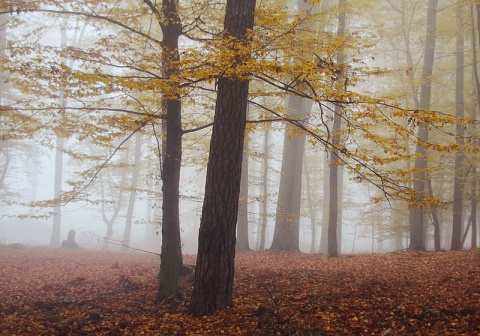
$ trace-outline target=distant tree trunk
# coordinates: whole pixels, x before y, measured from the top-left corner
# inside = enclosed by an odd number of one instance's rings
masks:
[[[245,142],[244,147],[242,162],[240,193],[240,197],[239,202],[237,231],[236,250],[237,252],[250,250],[249,243],[248,224],[248,199],[249,195],[248,191],[249,183],[248,179],[249,175],[249,166],[248,141]]]
[[[425,250],[424,231],[424,219],[423,204],[425,197],[425,184],[427,165],[425,141],[428,141],[429,133],[428,125],[421,121],[419,126],[417,135],[418,141],[416,148],[416,157],[414,165],[414,180],[415,202],[409,210],[410,236],[409,250]],[[422,111],[430,109],[431,93],[431,78],[433,70],[436,30],[436,18],[437,14],[438,0],[428,0],[425,48],[425,53],[422,74],[422,80],[419,107]]]
[[[473,249],[477,248],[477,208],[478,204],[477,199],[477,195],[476,188],[477,184],[475,179],[473,179],[471,183],[471,216],[472,220],[471,227],[472,225],[471,242],[471,249]],[[474,168],[476,172],[476,167],[474,167]]]
[[[166,113],[166,129],[165,146],[162,176],[163,203],[162,210],[162,239],[161,258],[159,278],[160,285],[156,300],[159,301],[164,298],[169,297],[178,292],[179,274],[183,266],[181,247],[180,222],[179,215],[179,189],[182,149],[181,98],[179,93],[175,91],[177,83],[171,83],[172,92],[165,93],[166,98],[162,101],[162,107]],[[163,0],[160,14],[149,1],[143,0],[149,3],[151,8],[156,12],[163,34],[162,47],[162,55],[163,71],[166,78],[171,78],[177,75],[180,56],[178,48],[178,43],[182,30],[182,24],[178,9],[178,0]]]
[[[338,194],[337,200],[338,204],[337,227],[337,248],[338,254],[342,254],[342,248],[343,226],[343,204],[344,194],[343,196],[344,188],[344,166],[338,167],[337,180],[337,196]]]
[[[262,251],[265,250],[265,240],[266,230],[268,222],[268,206],[269,202],[268,191],[269,161],[269,157],[270,153],[269,148],[269,129],[270,128],[266,127],[264,133],[263,153],[262,168],[262,189],[263,199],[261,207],[261,227],[258,228],[258,232],[257,236],[259,242],[258,249]]]
[[[285,251],[299,251],[300,208],[301,203],[302,175],[303,156],[305,145],[305,136],[292,136],[296,127],[288,122],[285,128],[281,173],[277,205],[274,234],[271,249]],[[303,120],[307,118],[312,106],[312,102],[297,95],[292,94],[288,98],[288,113],[289,117],[297,120]],[[302,15],[314,6],[309,0],[297,0],[298,12]]]
[[[322,223],[321,232],[319,252],[322,254],[328,254],[328,236],[329,214],[329,199],[328,195],[330,194],[330,178],[329,163],[326,157],[324,160],[324,164],[323,193],[322,218],[321,223]],[[327,156],[327,152],[325,152],[325,156]]]
[[[61,216],[62,206],[58,203],[62,191],[63,169],[63,161],[65,140],[62,135],[56,134],[55,162],[54,191],[54,198],[57,202],[53,209],[54,210],[52,232],[50,242],[50,247],[60,247],[61,223]],[[60,33],[61,33],[61,49],[64,49],[67,45],[67,19],[64,19],[62,25]],[[87,23],[84,23],[79,34],[72,40],[72,45],[79,45],[82,41],[87,27]],[[60,98],[62,106],[65,107],[67,98],[62,91],[62,87],[60,87]],[[75,61],[71,60],[68,66],[73,67]]]
[[[199,244],[194,286],[188,312],[193,315],[199,316],[212,314],[216,311],[233,305],[233,298],[232,294],[233,286],[236,231],[244,139],[248,94],[249,80],[246,74],[239,74],[238,78],[230,78],[221,76],[218,80],[218,89],[205,188],[205,195],[199,233]],[[231,38],[235,38],[235,43],[247,44],[247,31],[253,29],[256,0],[227,0],[224,24],[224,38],[225,44]],[[235,52],[237,61],[231,64],[232,68],[247,61],[250,56],[239,50],[239,46],[234,45],[229,48]]]
[[[329,169],[330,174],[329,205],[328,244],[328,254],[330,257],[334,257],[338,256],[338,244],[337,229],[339,213],[341,209],[339,206],[339,166],[340,162],[339,158],[340,152],[339,148],[340,146],[342,122],[342,112],[343,108],[340,105],[336,104],[334,108],[334,118],[332,132],[332,143],[333,147],[330,160]],[[345,0],[339,0],[339,12],[337,33],[337,37],[341,37],[345,36],[346,20]],[[337,54],[337,64],[340,66],[345,63],[345,57],[343,48],[339,47]],[[337,89],[341,90],[344,83],[343,76],[339,76],[335,84]]]
[[[55,162],[54,189],[54,198],[56,203],[53,210],[53,224],[50,242],[50,246],[55,248],[60,247],[61,223],[61,215],[62,207],[60,203],[60,196],[62,188],[63,165],[64,145],[65,141],[63,137],[59,136],[56,136]]]
[[[392,210],[393,214],[393,219],[395,231],[394,233],[393,244],[393,250],[396,251],[404,249],[403,244],[403,229],[402,229],[404,217],[402,213],[397,208],[393,208]]]
[[[476,103],[471,110],[470,116],[472,120],[476,120],[477,114],[477,110],[480,110],[480,83],[478,67],[477,50],[477,42],[474,25],[475,21],[474,9],[472,4],[471,9],[472,33],[473,76],[475,91],[474,95]],[[471,247],[473,249],[477,247],[477,208],[478,204],[477,199],[477,183],[476,179],[477,173],[477,160],[473,160],[472,163],[471,172],[472,180],[470,185],[471,195],[471,210],[472,224]],[[478,43],[480,46],[480,4],[476,4],[477,23]],[[471,135],[473,138],[476,134],[476,125],[474,124],[470,126],[471,128]],[[473,144],[474,146],[478,145],[478,141],[473,140]]]
[[[307,200],[309,212],[311,228],[311,232],[310,253],[313,254],[316,252],[315,246],[316,240],[316,214],[315,209],[314,198],[311,189],[311,185],[310,170],[308,166],[306,166],[305,169],[306,186]]]
[[[8,22],[10,19],[10,15],[6,14],[0,14],[0,55],[3,59],[6,53],[7,39],[7,30]],[[1,73],[3,74],[0,74],[0,104],[5,104],[5,80],[6,82],[5,74]],[[0,189],[1,191],[2,183],[3,179],[1,180],[0,181]]]
[[[103,249],[107,251],[108,245],[111,241],[112,236],[113,232],[113,226],[123,206],[124,200],[124,192],[120,187],[118,197],[116,200],[114,195],[112,193],[112,197],[113,209],[112,214],[110,218],[107,217],[107,211],[106,207],[105,202],[102,202],[102,218],[107,227],[106,233],[104,238]],[[101,192],[102,196],[102,200],[105,200],[105,192],[103,176],[101,174],[100,178]],[[122,175],[120,186],[124,186],[126,181],[126,170]],[[111,183],[109,177],[109,185]]]
[[[439,221],[436,208],[431,208],[431,213],[434,231],[434,250],[436,251],[440,251],[441,249],[441,244],[440,225],[440,221]],[[433,192],[431,180],[430,178],[427,179],[427,183],[428,193],[430,198],[433,198]]]
[[[454,177],[453,212],[451,250],[458,250],[462,248],[462,243],[461,238],[463,227],[463,197],[466,174],[464,163],[464,153],[457,151],[455,156]],[[457,24],[456,35],[456,78],[455,103],[456,117],[460,119],[464,117],[464,33],[464,12],[461,4],[457,2],[459,6],[456,13],[456,20]],[[456,124],[456,144],[460,146],[464,146],[465,127],[459,123]]]
[[[136,195],[136,190],[138,182],[138,178],[140,171],[141,148],[142,146],[142,135],[140,131],[137,131],[135,138],[135,144],[134,161],[132,171],[131,179],[127,212],[126,217],[126,223],[124,231],[123,240],[123,249],[127,250],[130,245],[131,239],[131,228],[133,220],[133,214],[135,205]]]
[[[299,251],[299,225],[301,198],[302,176],[303,156],[306,140],[304,135],[300,136],[291,136],[297,126],[287,123],[285,130],[281,172],[278,197],[276,215],[274,235],[271,247],[272,250],[291,251]],[[288,109],[290,111],[290,117],[297,119],[305,119],[309,108],[305,99],[295,95],[290,95],[288,99]]]
[[[162,198],[160,197],[162,189],[161,177],[161,173],[163,169],[163,163],[165,159],[166,143],[165,139],[160,139],[159,134],[157,133],[155,125],[152,125],[153,134],[154,134],[155,147],[157,147],[157,154],[159,163],[158,168],[159,173],[155,176],[154,183],[154,199],[149,200],[152,211],[152,215],[148,218],[151,220],[147,224],[145,234],[146,248],[150,251],[157,252],[161,252],[162,240],[161,230],[162,222],[161,214],[162,210]],[[162,120],[162,134],[166,132],[166,124],[165,120]]]
[[[61,224],[61,214],[62,208],[60,202],[60,197],[62,189],[63,171],[63,160],[65,139],[60,135],[56,134],[55,160],[54,181],[54,193],[53,197],[55,201],[53,212],[53,223],[50,241],[50,247],[56,248],[60,246]],[[60,33],[61,33],[61,49],[64,49],[67,45],[66,21],[64,20]],[[63,106],[65,106],[65,98],[62,92],[60,100]]]

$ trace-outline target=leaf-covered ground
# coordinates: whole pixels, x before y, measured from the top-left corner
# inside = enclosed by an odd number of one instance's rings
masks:
[[[182,298],[154,305],[157,286],[158,257],[154,255],[53,250],[36,248],[15,249],[3,247],[0,251],[0,335],[413,335],[480,335],[480,251],[448,252],[425,252],[348,256],[332,259],[316,255],[258,252],[238,254],[236,260],[235,307],[210,317],[194,318],[184,314],[191,290],[193,275],[182,277]],[[191,256],[185,256],[185,263],[191,265],[196,260]]]

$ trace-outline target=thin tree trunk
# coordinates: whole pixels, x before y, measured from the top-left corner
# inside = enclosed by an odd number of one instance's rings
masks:
[[[330,180],[329,163],[327,159],[325,158],[324,163],[323,194],[322,217],[321,223],[322,225],[321,230],[320,245],[319,252],[322,254],[328,254],[328,235],[329,213],[329,198],[328,196],[330,192]],[[327,156],[327,152],[325,152],[325,156]]]
[[[264,146],[263,151],[262,174],[263,200],[262,203],[262,215],[261,219],[262,223],[259,236],[260,243],[258,248],[262,251],[265,250],[265,240],[266,230],[268,222],[268,206],[269,202],[268,193],[269,192],[268,187],[269,158],[269,128],[267,127],[264,132]]]
[[[60,203],[60,196],[62,188],[63,164],[63,158],[64,154],[63,150],[65,141],[63,137],[56,135],[55,165],[54,186],[54,197],[56,204],[54,205],[53,224],[50,242],[50,246],[55,248],[60,246],[61,222],[61,214],[62,207]]]
[[[464,232],[462,236],[461,243],[462,247],[463,246],[465,242],[469,231],[471,226],[472,221],[472,217],[470,217],[467,223],[467,225]]]
[[[249,80],[246,74],[239,74],[238,78],[229,78],[221,76],[218,81],[218,89],[205,188],[205,195],[199,233],[199,243],[194,285],[190,303],[187,312],[195,316],[210,315],[216,311],[233,305],[233,286],[236,231],[244,139],[246,120]],[[235,43],[248,44],[247,32],[253,28],[256,0],[227,0],[224,27],[224,43],[230,43],[231,38],[235,39]],[[240,52],[239,46],[229,45],[230,49],[237,53],[235,58],[237,61],[232,63],[232,69],[248,60],[250,56]]]
[[[454,175],[453,213],[452,227],[451,246],[451,250],[458,250],[462,248],[461,236],[463,227],[463,199],[465,180],[464,154],[457,151],[455,156]],[[460,6],[456,13],[457,30],[456,33],[456,77],[455,104],[456,116],[459,120],[464,117],[464,32],[464,13],[460,3],[456,3]],[[456,144],[462,147],[464,144],[465,127],[457,122],[456,129]]]
[[[112,236],[113,232],[113,226],[119,214],[124,202],[124,192],[122,188],[126,181],[126,171],[122,174],[119,191],[118,197],[117,201],[112,193],[112,202],[114,207],[112,214],[110,218],[107,217],[107,213],[106,209],[105,202],[102,202],[102,218],[107,227],[106,233],[104,239],[103,246],[103,250],[107,250],[108,245],[111,241]],[[105,200],[105,194],[104,181],[102,175],[100,177],[101,192],[102,196],[102,200]],[[111,188],[111,182],[109,177],[109,183]]]
[[[340,152],[339,148],[340,146],[342,122],[342,112],[343,108],[340,105],[336,104],[334,108],[334,118],[332,130],[332,142],[333,148],[331,152],[331,156],[329,168],[330,174],[329,213],[328,236],[328,255],[331,257],[335,257],[339,255],[338,246],[337,227],[340,208],[339,210],[339,166],[340,162],[339,158]],[[345,0],[339,0],[339,12],[337,34],[337,38],[345,36],[346,18]],[[341,46],[337,53],[337,64],[341,66],[345,63],[345,57],[343,48]],[[336,86],[340,91],[343,84],[343,76],[339,76]]]
[[[433,225],[434,231],[434,250],[436,251],[440,251],[441,249],[441,244],[440,225],[440,221],[439,221],[437,213],[436,208],[432,208],[431,211]],[[431,180],[430,178],[427,179],[427,183],[428,193],[430,198],[433,198],[433,192]]]
[[[477,50],[477,43],[474,25],[475,21],[473,4],[471,7],[472,35],[473,74],[475,86],[475,95],[476,106],[475,103],[471,110],[470,116],[472,120],[476,120],[477,114],[477,110],[480,110],[480,82],[478,69]],[[478,204],[477,199],[477,182],[476,178],[477,174],[477,164],[476,160],[473,160],[471,170],[472,181],[470,186],[471,190],[471,207],[472,225],[471,248],[473,249],[477,247],[477,208]],[[477,21],[478,43],[480,46],[480,4],[476,4]],[[474,123],[471,127],[471,132],[470,136],[476,136],[476,126]],[[478,145],[478,141],[473,141],[474,146]]]
[[[312,196],[311,185],[310,170],[307,164],[305,168],[306,186],[307,200],[310,218],[311,230],[311,240],[310,253],[313,254],[315,253],[316,231],[316,216],[313,195]]]
[[[123,250],[127,250],[130,245],[131,241],[131,230],[133,219],[133,214],[135,205],[136,195],[136,190],[138,182],[138,178],[140,171],[141,148],[142,146],[142,135],[140,131],[137,131],[135,138],[135,145],[134,160],[131,178],[129,198],[127,211],[126,218],[126,223],[124,231],[123,240]]]
[[[471,249],[473,249],[477,248],[477,208],[478,204],[477,202],[476,187],[477,183],[474,179],[471,183],[471,214],[472,222],[471,227],[472,225],[471,242]],[[476,167],[474,167],[475,169],[476,171]]]
[[[62,208],[60,202],[60,197],[62,189],[63,171],[63,161],[65,140],[62,136],[57,134],[56,136],[55,159],[54,184],[54,193],[53,197],[55,201],[53,212],[53,223],[50,241],[50,246],[55,248],[60,247],[61,223],[61,214]],[[67,45],[66,20],[64,20],[61,29],[61,49],[64,49]],[[61,102],[64,107],[66,105],[65,96],[61,92]]]

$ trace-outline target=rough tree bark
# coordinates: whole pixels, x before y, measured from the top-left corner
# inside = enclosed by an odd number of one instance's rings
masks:
[[[249,183],[248,179],[249,175],[249,162],[248,145],[248,141],[245,141],[242,162],[242,169],[240,190],[240,194],[238,216],[237,233],[236,250],[237,252],[250,250],[249,244],[248,225],[248,198],[249,194],[248,191]]]
[[[171,83],[169,90],[163,93],[162,107],[166,113],[166,123],[165,152],[162,170],[162,186],[163,196],[162,219],[162,242],[160,272],[159,274],[160,282],[159,290],[157,294],[157,301],[170,296],[178,292],[179,273],[183,265],[181,250],[179,211],[179,188],[182,148],[181,99],[176,89],[176,83]],[[156,14],[163,33],[162,48],[164,75],[168,78],[172,78],[178,70],[178,62],[180,58],[178,47],[179,38],[182,33],[182,24],[178,9],[178,0],[163,0],[160,13],[149,0],[144,0]]]
[[[218,89],[205,188],[205,195],[199,233],[199,243],[194,286],[188,312],[193,315],[199,316],[212,314],[216,311],[233,305],[233,286],[236,231],[244,138],[246,119],[249,80],[246,74],[238,74],[233,77],[221,76],[218,80]],[[224,41],[229,44],[235,55],[231,63],[232,70],[247,61],[250,56],[245,50],[248,43],[247,32],[253,28],[256,0],[227,0],[224,24]],[[232,37],[235,42],[231,43]]]

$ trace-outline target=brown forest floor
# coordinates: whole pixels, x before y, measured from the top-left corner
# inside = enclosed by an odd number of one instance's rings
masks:
[[[334,259],[316,255],[263,252],[241,253],[236,257],[235,307],[210,317],[194,318],[184,314],[191,290],[193,274],[182,278],[183,296],[175,302],[164,303],[157,307],[154,302],[157,287],[158,257],[154,255],[52,250],[36,248],[11,249],[3,247],[0,251],[0,335],[389,335],[480,335],[480,251],[446,252],[425,252],[346,256]],[[185,264],[194,264],[194,256],[185,256]]]

